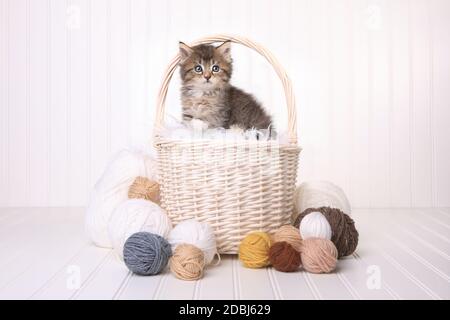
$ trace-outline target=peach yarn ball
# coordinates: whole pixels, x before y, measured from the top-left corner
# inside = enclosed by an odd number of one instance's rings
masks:
[[[338,252],[335,246],[332,241],[326,239],[316,238],[309,238],[303,240],[301,255],[301,259],[304,269],[309,272],[314,273],[328,273],[332,271],[336,268],[337,262]]]

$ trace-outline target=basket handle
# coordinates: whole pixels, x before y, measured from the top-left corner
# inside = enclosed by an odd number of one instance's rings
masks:
[[[288,115],[288,128],[289,140],[291,144],[297,144],[297,122],[295,102],[295,98],[293,92],[292,84],[284,69],[273,55],[266,49],[262,46],[244,37],[220,34],[208,36],[199,39],[190,44],[194,46],[202,44],[210,44],[216,42],[229,41],[240,44],[253,49],[261,55],[271,64],[281,81],[283,86],[286,100]],[[158,130],[162,125],[164,120],[165,104],[167,94],[170,81],[179,62],[180,58],[178,53],[172,60],[166,70],[158,95],[154,130],[156,138]]]

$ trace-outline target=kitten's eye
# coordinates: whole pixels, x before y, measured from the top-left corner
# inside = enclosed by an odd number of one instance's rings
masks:
[[[194,71],[198,73],[201,73],[203,70],[201,65],[197,65],[196,67],[195,65]]]
[[[212,71],[215,72],[219,72],[220,70],[219,66],[217,65],[213,65],[212,67]]]

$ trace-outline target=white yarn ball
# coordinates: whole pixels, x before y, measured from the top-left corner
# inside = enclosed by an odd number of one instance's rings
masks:
[[[181,222],[175,226],[172,230],[169,235],[168,240],[172,247],[173,252],[177,246],[184,243],[191,244],[197,247],[202,250],[205,256],[206,264],[210,264],[214,258],[217,253],[216,241],[213,229],[211,227],[208,223],[204,222],[199,222],[194,219],[190,219]]]
[[[322,213],[318,212],[311,212],[304,217],[301,222],[299,228],[302,239],[313,238],[320,238],[324,239],[331,240],[332,234],[332,230],[330,225],[326,218]]]
[[[172,228],[172,224],[165,211],[156,204],[150,201],[142,199],[129,199],[119,205],[114,211],[108,226],[109,235],[115,252],[123,260],[123,247],[127,239],[134,233],[142,231],[148,232],[159,235],[164,238],[167,238]]]
[[[146,152],[135,150],[125,149],[113,156],[102,175],[95,185],[90,195],[87,207],[85,223],[85,229],[91,240],[98,246],[111,248],[112,246],[108,232],[108,223],[115,208],[124,201],[128,199],[128,189],[137,176],[143,176],[156,181],[156,162]]]
[[[341,188],[330,182],[326,181],[310,181],[302,183],[299,187],[296,188],[294,196],[294,211],[293,222],[301,212],[309,208],[317,208],[326,206],[339,209],[350,216],[351,210],[350,204],[344,192]]]

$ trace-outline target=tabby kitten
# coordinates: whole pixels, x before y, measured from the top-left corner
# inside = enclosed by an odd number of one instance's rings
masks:
[[[233,86],[229,83],[232,73],[231,42],[227,41],[217,47],[206,45],[200,45],[191,47],[181,42],[179,43],[180,57],[180,73],[182,81],[181,95],[183,119],[185,121],[196,119],[201,120],[207,124],[209,128],[224,127],[222,128],[238,127],[242,129],[267,129],[271,124],[271,118],[251,95]]]

